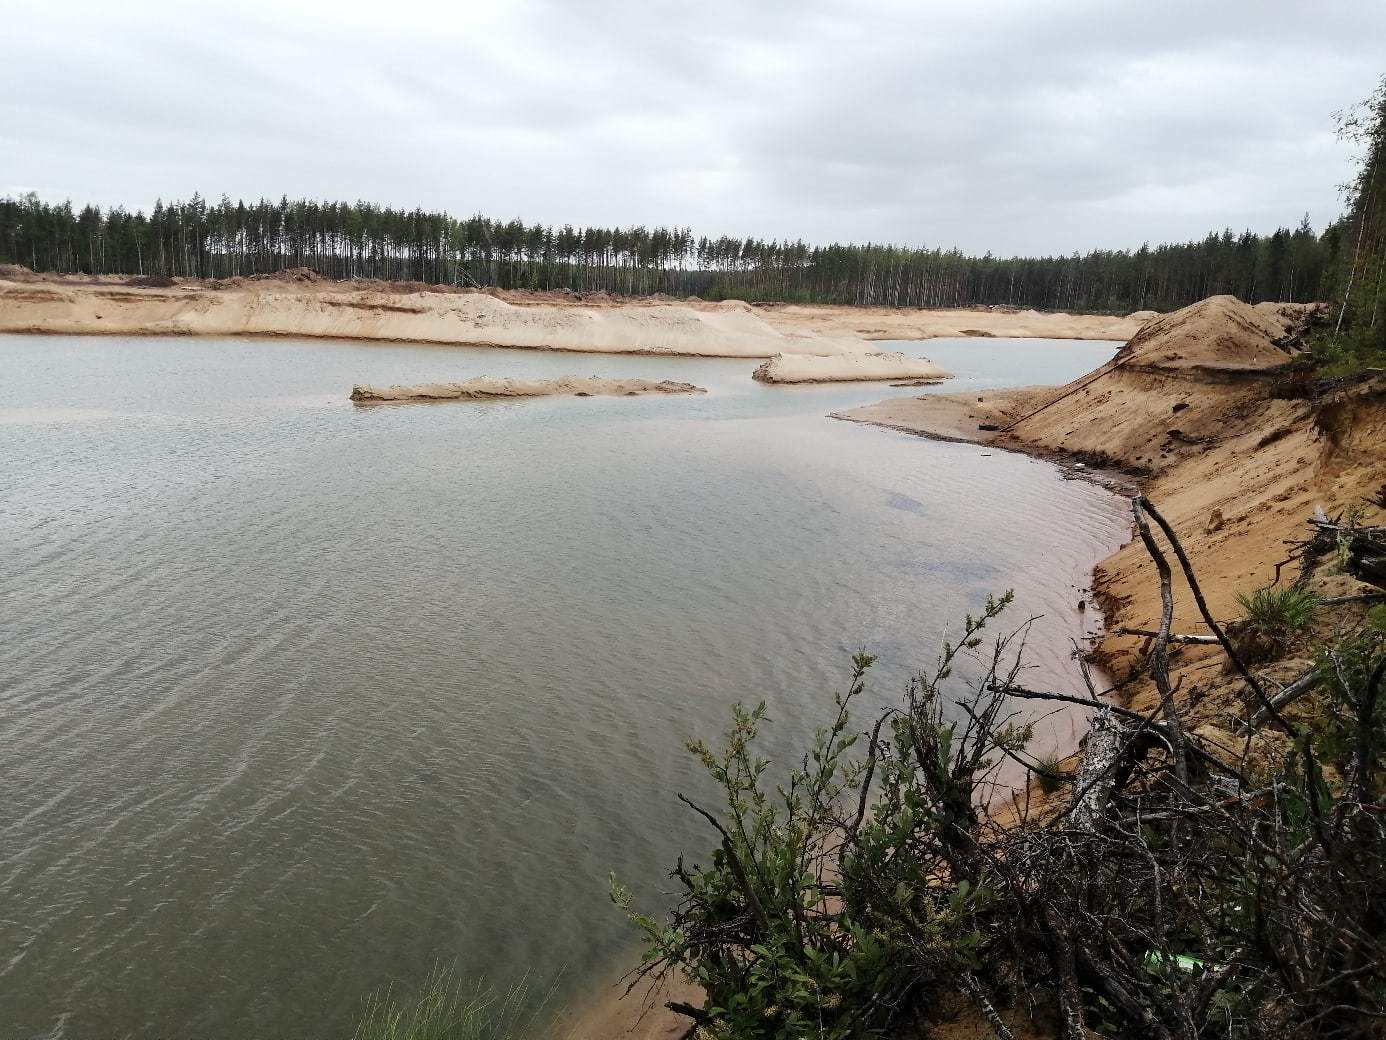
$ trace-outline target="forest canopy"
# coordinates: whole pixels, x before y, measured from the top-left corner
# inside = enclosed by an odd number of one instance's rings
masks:
[[[161,276],[217,279],[266,274],[288,267],[308,267],[331,279],[374,279],[510,289],[600,291],[623,295],[667,294],[715,299],[919,307],[1009,306],[1111,313],[1179,308],[1214,294],[1230,293],[1250,302],[1319,300],[1353,230],[1347,217],[1317,235],[1306,218],[1297,226],[1263,234],[1225,230],[1196,241],[1058,256],[1014,257],[970,256],[953,249],[695,236],[689,228],[547,226],[356,203],[288,199],[207,203],[202,197],[158,204],[149,212],[45,202],[32,194],[0,199],[0,263],[19,264],[40,272]]]

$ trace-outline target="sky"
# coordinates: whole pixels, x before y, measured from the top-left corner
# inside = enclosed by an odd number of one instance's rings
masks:
[[[157,198],[281,196],[352,200],[556,224],[691,226],[699,234],[936,246],[999,254],[1046,255],[1199,238],[1212,229],[1271,231],[1308,215],[1317,229],[1338,215],[1352,149],[1335,137],[1332,114],[1366,97],[1386,71],[1386,0],[1161,0],[955,0],[948,2],[881,0],[491,0],[167,4],[132,0],[0,0],[0,195],[34,191],[44,199],[148,209]]]

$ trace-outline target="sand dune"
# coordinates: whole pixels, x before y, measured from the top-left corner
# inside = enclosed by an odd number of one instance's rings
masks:
[[[653,394],[689,394],[706,393],[705,389],[692,384],[667,380],[657,382],[640,379],[608,379],[597,377],[566,376],[547,380],[521,380],[506,378],[479,377],[460,383],[435,383],[384,387],[357,385],[353,389],[349,399],[360,404],[415,401],[475,400],[571,395],[576,396],[637,396]]]
[[[791,383],[914,379],[943,380],[952,375],[929,360],[912,358],[902,353],[867,353],[837,357],[819,357],[797,354],[779,354],[759,366],[752,375],[755,380],[770,383]]]

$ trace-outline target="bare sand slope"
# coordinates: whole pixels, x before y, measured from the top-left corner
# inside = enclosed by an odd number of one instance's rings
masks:
[[[349,399],[360,404],[419,401],[476,400],[554,396],[638,396],[654,394],[699,394],[707,391],[693,384],[666,380],[656,382],[642,379],[615,379],[567,376],[546,380],[523,380],[482,376],[459,383],[436,383],[382,387],[358,385],[353,388]]]
[[[266,279],[218,283],[187,283],[165,288],[136,287],[109,280],[42,279],[31,277],[21,282],[0,280],[0,331],[97,334],[277,335],[483,345],[562,350],[759,358],[788,353],[834,356],[865,351],[868,345],[854,335],[776,329],[743,302],[691,305],[674,303],[584,304],[557,294],[537,303],[519,293],[520,303],[482,292],[399,291],[363,284]]]
[[[942,381],[952,375],[928,359],[911,358],[902,353],[868,353],[833,357],[822,357],[799,354],[777,355],[759,366],[752,375],[755,380],[770,383],[792,383],[912,379]]]
[[[956,439],[972,440],[1131,472],[1183,537],[1216,617],[1237,617],[1236,594],[1268,583],[1285,552],[1284,540],[1305,535],[1305,519],[1317,504],[1332,513],[1362,500],[1386,482],[1386,387],[1379,379],[1325,398],[1304,398],[1287,390],[1276,368],[1291,356],[1279,343],[1305,316],[1304,306],[1249,306],[1229,297],[1215,297],[1160,319],[1128,344],[1111,363],[1064,387],[989,393],[898,398],[844,413],[840,417]],[[1130,543],[1098,567],[1096,589],[1104,598],[1112,625],[1147,626],[1159,616],[1158,581],[1141,544]],[[1135,661],[1139,640],[1109,634],[1099,654],[1119,675]],[[1185,591],[1176,598],[1175,628],[1186,633],[1204,631],[1192,601]]]
[[[990,308],[931,310],[902,308],[767,304],[758,306],[757,311],[772,326],[784,332],[813,332],[833,336],[853,335],[869,340],[917,340],[933,338],[978,336],[989,337],[1128,340],[1138,332],[1146,321],[1157,316],[1155,311],[1140,311],[1127,316],[1080,315],[1009,308]]]

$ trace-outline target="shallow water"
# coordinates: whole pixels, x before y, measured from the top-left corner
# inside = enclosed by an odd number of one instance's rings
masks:
[[[605,898],[608,870],[630,882],[651,909],[677,850],[706,850],[708,834],[674,802],[674,792],[706,790],[681,745],[720,732],[732,701],[766,698],[772,711],[769,748],[791,749],[816,727],[858,646],[881,655],[869,693],[874,705],[896,698],[911,669],[931,661],[942,631],[989,593],[1016,587],[1015,621],[1039,613],[1036,659],[1047,681],[1062,682],[1064,637],[1086,632],[1074,589],[1125,531],[1123,502],[1038,460],[825,419],[826,412],[907,391],[877,385],[774,388],[751,382],[752,362],[305,341],[1,336],[0,566],[0,1019],[9,1035],[341,1035],[367,993],[393,981],[418,982],[439,961],[503,987],[521,975],[562,979],[558,999],[607,974],[632,937]],[[352,384],[569,373],[674,378],[708,386],[708,396],[354,407],[345,400]],[[973,339],[897,345],[959,373],[946,390],[1068,380],[1110,357],[1117,344]]]

